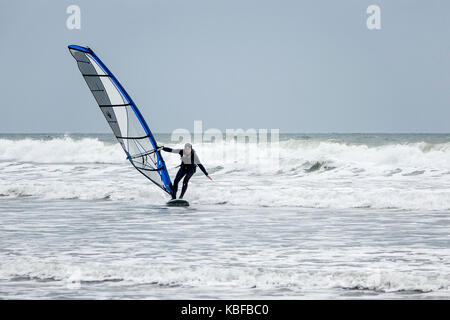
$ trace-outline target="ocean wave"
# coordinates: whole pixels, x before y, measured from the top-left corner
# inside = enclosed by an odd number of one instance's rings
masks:
[[[115,282],[125,285],[151,285],[171,287],[175,286],[205,288],[221,287],[240,288],[260,290],[287,290],[295,294],[304,291],[322,289],[334,289],[368,291],[387,293],[402,292],[425,293],[440,291],[446,291],[450,289],[450,276],[432,273],[404,272],[393,270],[365,269],[330,270],[310,270],[303,268],[285,268],[281,269],[223,266],[219,268],[214,266],[196,266],[192,265],[174,266],[149,264],[145,265],[124,263],[116,264],[88,263],[79,264],[57,261],[34,261],[30,263],[21,263],[17,260],[31,260],[29,259],[10,259],[0,264],[0,278],[5,281],[13,281],[60,282],[68,287],[76,285],[89,285],[107,282]]]
[[[19,140],[4,139],[0,139],[0,161],[7,162],[32,163],[119,163],[125,161],[125,157],[123,152],[118,144],[108,144],[95,138],[74,139],[67,136],[62,138],[46,139],[35,139],[27,138]]]
[[[346,208],[396,209],[415,210],[450,210],[450,186],[448,179],[450,168],[450,143],[440,143],[432,145],[428,143],[388,144],[380,146],[324,141],[293,139],[279,142],[274,148],[278,156],[275,162],[255,162],[250,159],[259,152],[267,152],[266,147],[251,146],[244,143],[207,143],[194,146],[203,163],[210,172],[214,181],[205,180],[200,171],[192,178],[188,192],[189,199],[203,205],[223,204],[241,206],[327,208],[337,209]],[[118,144],[106,143],[95,138],[74,139],[70,137],[43,140],[26,138],[20,140],[0,139],[0,171],[3,181],[0,185],[0,197],[5,198],[17,198],[103,200],[113,201],[118,200],[160,204],[164,203],[164,193],[135,171],[126,160],[123,152]],[[180,157],[172,154],[164,154],[171,177],[175,175]]]
[[[450,168],[450,142],[432,144],[423,142],[413,143],[391,144],[379,146],[370,146],[362,144],[351,144],[343,142],[299,140],[290,139],[271,146],[266,146],[255,143],[225,142],[197,144],[195,147],[203,159],[222,165],[219,161],[227,160],[228,163],[245,163],[250,152],[276,151],[279,155],[280,160],[287,162],[292,161],[297,164],[302,161],[316,163],[332,162],[340,164],[356,163],[376,165],[386,165],[401,164],[411,166],[422,166],[426,167],[439,166]],[[36,139],[26,138],[17,140],[0,138],[0,161],[40,163],[123,163],[126,159],[118,143],[107,143],[96,138],[73,139],[69,135],[62,138],[46,139]],[[227,159],[227,155],[235,156]],[[211,157],[217,155],[217,160]]]
[[[288,188],[276,185],[264,185],[248,186],[238,185],[236,181],[231,185],[220,182],[211,185],[209,181],[200,182],[201,176],[197,176],[191,181],[188,191],[188,198],[192,206],[209,206],[222,205],[242,207],[253,207],[292,208],[309,208],[338,210],[345,209],[364,209],[436,211],[450,211],[450,188],[440,189],[428,189],[388,186],[382,187],[376,184],[355,187],[333,186],[328,185],[321,187],[313,186],[309,184],[294,186]],[[2,199],[71,200],[102,201],[132,201],[136,203],[155,205],[164,205],[168,199],[166,194],[151,184],[142,176],[138,179],[125,181],[117,177],[112,181],[80,181],[72,183],[62,180],[49,183],[29,182],[15,183],[16,186],[0,185],[0,192]]]

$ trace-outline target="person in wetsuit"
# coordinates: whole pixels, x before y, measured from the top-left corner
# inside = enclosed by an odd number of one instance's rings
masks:
[[[168,152],[174,153],[178,153],[181,157],[182,162],[179,170],[176,175],[172,189],[172,199],[176,199],[176,194],[178,189],[178,185],[180,181],[184,176],[182,188],[179,200],[182,199],[187,189],[189,180],[193,175],[196,171],[196,166],[198,166],[208,179],[212,180],[208,173],[202,164],[201,164],[196,152],[192,149],[192,145],[190,143],[186,143],[183,149],[174,149],[167,147],[163,147],[162,150]]]

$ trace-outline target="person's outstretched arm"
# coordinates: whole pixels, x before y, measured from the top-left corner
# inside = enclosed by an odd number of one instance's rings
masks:
[[[208,179],[212,180],[212,179],[209,175],[205,168],[201,163],[198,157],[196,151],[194,154],[194,163],[198,165],[198,166]]]
[[[180,149],[174,149],[167,147],[163,146],[162,150],[166,152],[177,153],[178,153],[182,150]]]

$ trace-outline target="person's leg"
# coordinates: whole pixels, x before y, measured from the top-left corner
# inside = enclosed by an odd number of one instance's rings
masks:
[[[183,180],[183,184],[181,194],[179,199],[182,199],[186,191],[188,186],[188,182],[195,172],[196,171],[194,167],[193,169],[189,170],[186,174],[186,175]]]
[[[175,178],[172,190],[172,199],[176,199],[176,195],[178,187],[178,184],[179,182],[186,173],[186,172],[183,167],[184,166],[181,166]]]

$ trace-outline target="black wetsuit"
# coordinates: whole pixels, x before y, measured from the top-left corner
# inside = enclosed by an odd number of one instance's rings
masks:
[[[171,187],[172,189],[172,199],[176,199],[176,195],[178,188],[178,184],[184,176],[182,188],[180,196],[180,199],[182,199],[187,189],[189,180],[193,176],[196,171],[196,167],[197,165],[207,177],[208,173],[204,167],[200,162],[198,157],[192,148],[190,156],[183,156],[183,149],[174,149],[166,147],[163,147],[163,150],[167,152],[178,153],[182,158],[182,162],[178,171],[175,178],[174,183]]]

